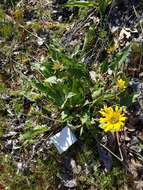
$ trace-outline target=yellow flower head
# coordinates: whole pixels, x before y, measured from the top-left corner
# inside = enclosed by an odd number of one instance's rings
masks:
[[[125,121],[127,118],[123,112],[122,107],[116,106],[114,110],[112,107],[110,107],[104,106],[104,110],[103,108],[100,112],[102,116],[99,120],[100,124],[100,127],[106,132],[110,131],[114,132],[118,132],[121,131],[125,123]]]
[[[58,71],[58,70],[62,71],[64,69],[64,65],[61,63],[54,63],[53,68],[52,66],[53,70]]]
[[[125,89],[126,88],[125,81],[121,79],[118,79],[116,83],[117,87],[120,89]]]

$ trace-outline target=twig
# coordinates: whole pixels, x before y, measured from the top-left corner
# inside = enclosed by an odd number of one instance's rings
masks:
[[[68,44],[72,39],[73,35],[77,33],[81,28],[83,28],[88,21],[94,14],[96,10],[95,8],[93,11],[92,9],[92,12],[88,15],[86,19],[84,18],[85,19],[81,20],[81,22],[77,23],[77,27],[76,25],[74,29],[74,26],[70,32],[66,32],[68,33],[66,35],[65,33],[66,39],[68,39],[65,45],[66,47]],[[64,43],[64,38],[63,41]]]
[[[123,157],[123,156],[120,146],[121,144],[119,140],[119,135],[120,134],[116,133],[117,141],[118,145],[121,158],[122,162],[124,160]]]
[[[138,14],[136,9],[134,5],[132,5],[133,7],[134,12],[137,18],[139,19],[139,14]],[[141,20],[139,20],[139,24],[142,31],[143,34],[143,29],[142,25]]]
[[[19,24],[19,28],[20,27],[30,34],[37,38],[37,39],[41,40],[41,38],[32,32],[26,29],[23,25]]]
[[[103,147],[105,149],[117,159],[121,162],[123,162],[123,158],[122,153],[120,148],[119,146],[119,150],[121,157],[119,157],[108,148],[103,144],[98,142],[96,138],[88,128],[87,129],[90,133],[93,138],[96,142],[97,146],[99,146],[99,145]]]
[[[132,151],[133,154],[135,154],[141,158],[139,158],[142,162],[143,160],[143,156],[140,154],[132,150],[129,151]]]
[[[99,143],[100,145],[101,146],[109,152],[116,158],[120,161],[123,162],[123,157],[119,158],[121,157],[119,157],[108,148],[103,144],[101,143]],[[119,150],[120,152],[120,149]]]

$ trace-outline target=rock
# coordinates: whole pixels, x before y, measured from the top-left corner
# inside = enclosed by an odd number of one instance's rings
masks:
[[[72,158],[68,156],[68,157],[65,158],[62,163],[60,173],[58,175],[59,179],[60,177],[61,183],[62,183],[64,187],[73,188],[77,186],[77,182],[76,179],[73,174],[79,174],[81,170],[81,168],[78,164],[78,166],[76,165],[76,161]]]
[[[71,159],[70,165],[71,165],[72,170],[74,174],[79,174],[81,171],[81,166],[80,165],[76,165],[76,163],[74,159]]]
[[[60,180],[61,178],[61,182],[65,187],[72,188],[73,188],[77,186],[77,182],[76,179],[71,177],[67,174],[62,173],[60,174],[59,175]]]
[[[94,188],[96,187],[92,186],[87,190],[98,190]]]
[[[17,162],[17,175],[21,170],[22,172],[22,162]]]
[[[139,79],[135,78],[133,79],[131,79],[133,80],[129,83],[131,88],[135,91],[139,91],[143,89],[143,84],[141,83],[140,83]]]

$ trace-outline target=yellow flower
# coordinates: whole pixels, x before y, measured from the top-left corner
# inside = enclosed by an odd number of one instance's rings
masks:
[[[125,89],[126,88],[125,81],[121,79],[118,79],[116,83],[117,87],[121,89]]]
[[[54,63],[53,68],[52,66],[53,70],[57,71],[58,70],[62,71],[64,69],[64,65],[61,63]]]
[[[119,49],[119,44],[116,40],[114,43],[115,44],[113,44],[108,48],[106,50],[108,54],[111,54],[115,52],[113,51],[116,51],[118,47]]]
[[[100,112],[102,116],[99,120],[100,124],[100,127],[106,132],[110,131],[115,132],[121,131],[125,123],[125,121],[127,118],[123,112],[122,107],[116,106],[114,110],[112,107],[110,107],[104,106],[104,110],[103,108]]]

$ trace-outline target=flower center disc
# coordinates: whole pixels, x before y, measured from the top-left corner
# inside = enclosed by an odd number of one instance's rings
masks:
[[[118,122],[119,122],[119,116],[117,115],[115,115],[111,117],[111,123],[114,124]]]

